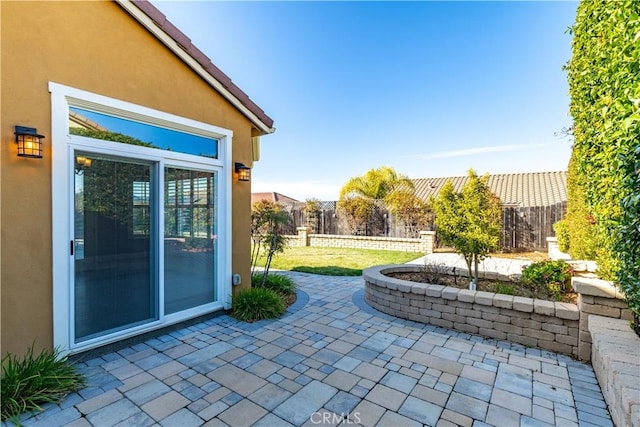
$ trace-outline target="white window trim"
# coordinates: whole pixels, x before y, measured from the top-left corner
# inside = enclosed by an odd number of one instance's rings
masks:
[[[231,304],[232,239],[231,184],[233,168],[232,157],[232,144],[233,132],[227,129],[78,89],[49,81],[52,113],[51,132],[52,156],[52,248],[53,310],[53,344],[64,354],[80,352],[217,310],[230,308]],[[132,157],[157,162],[159,170],[157,178],[162,178],[165,166],[200,168],[217,171],[218,182],[217,201],[218,240],[217,263],[217,302],[164,316],[164,306],[160,305],[160,319],[154,322],[120,332],[75,344],[73,336],[73,296],[71,288],[74,258],[70,253],[70,244],[73,231],[73,184],[69,173],[73,163],[73,152],[77,149],[119,156]],[[158,126],[218,139],[218,158],[214,159],[145,147],[99,141],[78,136],[70,136],[68,130],[69,110],[71,106],[85,108],[89,107],[95,111],[143,121]],[[162,303],[162,283],[160,283],[160,303]],[[162,244],[158,255],[162,263]],[[160,212],[159,225],[162,226],[163,216]]]

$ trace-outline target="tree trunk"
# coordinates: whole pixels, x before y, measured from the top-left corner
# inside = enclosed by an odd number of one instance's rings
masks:
[[[473,258],[473,254],[463,254],[467,267],[468,271],[469,287],[471,290],[471,284],[473,280],[472,270],[472,266],[471,266]]]
[[[474,254],[474,272],[473,285],[473,289],[471,290],[476,290],[478,281],[478,267],[479,261],[478,263],[478,258],[477,254]]]
[[[256,270],[256,266],[260,251],[260,242],[259,240],[253,244],[251,259],[252,263],[251,269],[251,273],[252,277],[255,274]]]

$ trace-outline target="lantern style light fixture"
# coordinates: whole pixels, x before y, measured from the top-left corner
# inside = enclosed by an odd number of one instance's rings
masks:
[[[251,173],[251,168],[250,168],[246,166],[242,163],[236,162],[235,165],[235,171],[237,174],[239,182],[240,181],[250,181]]]
[[[78,175],[82,175],[85,169],[90,167],[92,164],[92,159],[82,156],[76,156],[75,161],[75,173]]]
[[[42,140],[44,136],[37,133],[37,129],[23,126],[15,126],[15,140],[18,146],[18,151],[17,155],[20,157],[37,158],[42,158]]]

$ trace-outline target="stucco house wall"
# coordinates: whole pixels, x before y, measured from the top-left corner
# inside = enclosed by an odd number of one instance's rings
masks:
[[[51,95],[47,86],[53,82],[221,127],[233,131],[232,160],[252,166],[252,136],[263,134],[249,119],[163,44],[116,2],[55,2],[0,2],[1,36],[1,60],[0,173],[1,232],[0,236],[1,330],[1,351],[20,354],[35,341],[35,349],[53,346],[52,329],[52,190],[52,157],[51,146],[52,124]],[[250,183],[232,180],[232,271],[242,275],[243,283],[233,291],[250,286]],[[45,137],[43,159],[19,159],[13,133],[15,124],[35,127]]]

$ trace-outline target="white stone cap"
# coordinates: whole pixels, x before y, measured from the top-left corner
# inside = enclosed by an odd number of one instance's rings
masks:
[[[572,277],[572,287],[575,292],[585,295],[608,298],[625,299],[624,295],[612,282],[596,278],[576,277]]]

